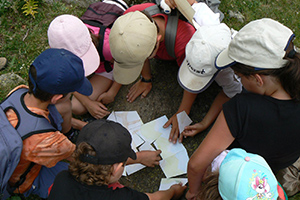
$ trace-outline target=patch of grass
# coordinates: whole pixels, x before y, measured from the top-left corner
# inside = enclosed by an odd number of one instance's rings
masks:
[[[78,7],[73,3],[68,4],[60,1],[54,2],[53,4],[41,2],[35,15],[35,20],[33,17],[24,15],[19,7],[19,1],[13,1],[11,6],[1,15],[0,20],[1,29],[0,30],[0,56],[5,56],[8,60],[8,65],[4,70],[0,71],[0,75],[10,72],[14,72],[26,80],[27,80],[27,74],[28,68],[35,58],[43,51],[48,48],[49,48],[47,38],[47,30],[50,23],[56,16],[63,14],[72,14],[76,16],[81,16],[86,9]],[[1,88],[0,97],[0,101],[4,98],[6,93],[3,92],[4,88]],[[14,84],[10,87],[4,89],[6,91],[16,86]]]
[[[300,5],[300,1],[284,0],[223,0],[220,6],[220,10],[224,13],[225,17],[223,21],[230,27],[238,30],[243,27],[247,23],[256,19],[265,18],[271,18],[280,22],[290,28],[294,32],[296,36],[300,36],[300,21],[299,19],[300,15],[300,11],[299,9]],[[230,10],[234,12],[240,12],[245,18],[243,23],[234,18],[229,18],[229,12]],[[299,47],[300,45],[300,41],[297,37],[294,41],[295,45]]]

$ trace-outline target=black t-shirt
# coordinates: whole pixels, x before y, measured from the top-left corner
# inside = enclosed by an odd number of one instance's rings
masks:
[[[300,105],[291,100],[280,100],[267,96],[250,93],[242,93],[244,94],[239,94],[223,105],[224,115],[228,126],[235,140],[230,146],[229,149],[234,148],[242,148],[248,152],[258,154],[264,157],[274,172],[280,169],[282,169],[294,163],[300,157],[300,150],[299,146],[300,142]]]
[[[108,188],[107,185],[97,186],[95,185],[91,186],[79,183],[74,178],[68,171],[61,171],[55,179],[52,189],[48,198],[48,200],[93,200],[99,199],[100,200],[149,200],[148,196],[144,193],[131,189],[127,187],[122,188],[118,188],[114,190],[112,188]]]

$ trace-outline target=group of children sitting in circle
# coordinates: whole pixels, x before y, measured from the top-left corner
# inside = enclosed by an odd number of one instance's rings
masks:
[[[132,102],[140,95],[144,99],[152,88],[150,65],[149,59],[154,58],[169,60],[175,60],[166,53],[164,38],[167,15],[161,14],[152,17],[141,11],[153,3],[145,3],[130,7],[115,22],[112,28],[107,30],[104,40],[104,56],[111,59],[112,72],[107,72],[97,52],[97,35],[77,17],[70,15],[62,15],[55,18],[48,27],[48,37],[50,48],[41,53],[32,64],[29,71],[29,89],[21,98],[29,112],[44,116],[57,126],[57,130],[31,136],[23,141],[23,151],[19,164],[10,180],[11,185],[17,182],[26,167],[32,162],[37,163],[30,171],[24,183],[13,192],[26,195],[37,194],[42,198],[55,199],[179,199],[187,187],[177,183],[167,190],[150,193],[144,193],[125,187],[118,182],[126,164],[141,163],[147,166],[157,165],[160,160],[160,150],[134,152],[131,148],[131,135],[121,124],[102,119],[110,113],[105,105],[112,102],[122,85],[134,82],[141,74],[141,78],[131,88],[127,96],[128,101]],[[300,189],[298,177],[300,166],[299,134],[300,126],[300,55],[293,43],[294,35],[291,29],[272,19],[264,18],[247,23],[239,32],[234,32],[223,23],[200,26],[197,30],[188,22],[179,19],[175,47],[176,60],[179,67],[178,82],[184,89],[183,99],[177,113],[184,111],[189,112],[197,94],[203,91],[215,80],[223,89],[217,96],[207,114],[201,122],[184,128],[180,134],[175,113],[164,126],[172,125],[169,142],[181,142],[185,136],[193,136],[207,128],[214,122],[213,126],[189,160],[187,172],[189,187],[185,195],[186,199],[284,199],[297,193]],[[73,118],[72,114],[80,115],[88,112],[97,120],[89,123]],[[17,114],[11,109],[5,112],[12,125],[16,126],[18,122]],[[81,130],[75,144],[70,141],[74,135],[73,129]],[[175,5],[173,0],[165,0],[172,9]],[[59,161],[69,158],[70,164]],[[188,1],[193,5],[197,2]]]

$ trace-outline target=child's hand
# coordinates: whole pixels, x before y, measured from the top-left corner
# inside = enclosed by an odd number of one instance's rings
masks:
[[[174,194],[172,198],[173,199],[178,199],[182,196],[184,191],[187,187],[188,186],[183,186],[182,183],[178,183],[180,184],[175,184],[170,187],[171,191],[172,189],[174,190]]]
[[[170,8],[175,9],[176,5],[175,1],[173,0],[165,0],[165,2]]]
[[[172,124],[172,127],[169,138],[169,141],[174,143],[175,145],[179,136],[179,141],[181,144],[183,137],[182,133],[180,136],[179,130],[177,118],[177,113],[175,113],[164,125],[163,127],[166,128]]]
[[[100,102],[94,101],[90,101],[92,102],[88,103],[86,107],[88,111],[94,118],[98,119],[102,118],[106,116],[110,113],[106,107]]]
[[[206,127],[200,122],[198,123],[197,123],[193,125],[187,126],[185,127],[183,132],[182,133],[183,136],[186,137],[192,137],[206,129]]]
[[[163,151],[159,150],[156,150],[158,151],[141,151],[137,153],[138,159],[140,159],[140,163],[148,167],[154,167],[155,165],[159,165],[159,161],[161,160],[160,153]]]
[[[114,101],[114,97],[116,96],[111,95],[107,92],[102,93],[98,98],[97,101],[102,102],[104,104],[108,104]]]
[[[152,88],[152,83],[150,82],[143,82],[140,80],[139,80],[131,87],[127,96],[126,95],[127,101],[132,102],[140,95],[141,95],[141,98],[145,98],[151,90]]]

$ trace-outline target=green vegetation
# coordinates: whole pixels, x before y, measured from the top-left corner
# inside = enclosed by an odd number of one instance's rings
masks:
[[[79,7],[76,3],[65,3],[62,1],[55,1],[52,3],[47,3],[42,0],[16,0],[12,1],[6,0],[0,0],[0,56],[5,56],[8,60],[8,65],[4,70],[0,71],[0,75],[12,72],[17,74],[27,81],[27,72],[28,68],[35,58],[43,51],[48,48],[47,34],[47,30],[50,23],[56,16],[63,14],[72,14],[78,16],[82,15],[86,8]],[[300,9],[300,1],[284,0],[222,0],[220,10],[224,12],[225,17],[223,21],[230,27],[238,30],[251,21],[257,19],[266,17],[275,19],[292,29],[297,37],[300,35]],[[11,85],[10,87],[0,88],[0,100],[2,100],[5,96],[15,85]],[[243,22],[234,17],[230,18],[230,10],[234,13],[240,13],[244,18]],[[141,2],[143,0],[124,0],[130,5]],[[300,41],[298,37],[293,42],[299,47]],[[294,200],[300,199],[300,193],[294,197],[289,199]],[[33,196],[26,199],[40,199]],[[28,3],[26,9],[26,2]]]

